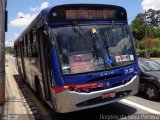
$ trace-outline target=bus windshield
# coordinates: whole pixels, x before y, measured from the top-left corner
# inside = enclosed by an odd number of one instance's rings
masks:
[[[134,49],[129,32],[128,25],[126,24],[116,24],[112,25],[84,25],[70,26],[54,28],[53,31],[55,37],[58,50],[58,56],[60,61],[60,65],[62,70],[63,75],[69,74],[82,73],[88,72],[99,71],[127,65],[134,63]]]

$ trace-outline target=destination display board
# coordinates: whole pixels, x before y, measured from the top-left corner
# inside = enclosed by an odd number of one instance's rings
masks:
[[[114,10],[67,10],[65,11],[66,17],[66,19],[115,19],[116,17],[116,11]]]
[[[127,20],[127,15],[125,9],[121,7],[108,5],[65,5],[67,6],[63,5],[65,6],[61,6],[53,8],[50,14],[50,22],[60,22],[76,20]]]

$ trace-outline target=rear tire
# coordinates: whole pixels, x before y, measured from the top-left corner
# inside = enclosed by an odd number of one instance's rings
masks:
[[[154,85],[151,84],[149,85],[150,84],[146,85],[145,90],[145,94],[148,99],[156,101],[154,100],[158,100],[159,97],[158,88]]]

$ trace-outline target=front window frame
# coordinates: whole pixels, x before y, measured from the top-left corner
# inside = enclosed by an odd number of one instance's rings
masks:
[[[117,22],[114,24],[119,25],[126,25],[128,32],[129,37],[130,35],[130,39],[132,50],[133,55],[134,59],[132,62],[132,63],[126,65],[122,65],[114,67],[108,68],[104,67],[106,68],[102,70],[97,70],[84,72],[76,73],[69,73],[65,74],[63,73],[62,64],[61,65],[59,54],[60,54],[59,49],[59,47],[56,39],[55,36],[51,38],[53,39],[51,40],[55,41],[53,42],[56,48],[57,57],[59,65],[60,70],[62,75],[65,76],[78,75],[92,73],[106,71],[113,69],[117,69],[123,67],[129,66],[135,64],[137,61],[136,56],[136,52],[134,43],[132,35],[128,25],[127,22]],[[64,25],[59,26],[59,25],[57,26],[56,24],[56,27],[52,27],[51,29],[55,29],[61,27],[72,27],[72,24],[69,23]],[[87,25],[88,26],[95,25],[95,24],[87,22],[88,23],[84,24],[86,23],[80,24],[78,25],[83,26]],[[102,23],[98,21],[96,24],[97,25],[111,25],[111,23]],[[51,32],[52,35],[55,33]]]

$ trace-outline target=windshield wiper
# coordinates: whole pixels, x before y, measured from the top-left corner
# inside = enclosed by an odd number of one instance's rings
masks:
[[[82,36],[83,39],[85,39],[86,42],[88,42],[87,37],[85,36],[90,35],[91,38],[93,38],[93,47],[95,51],[95,54],[96,54],[96,59],[98,59],[99,62],[98,51],[96,46],[96,41],[95,41],[95,38],[92,36],[92,33],[90,31],[85,33],[83,29],[76,21],[72,21],[72,23],[76,27],[77,32]],[[86,43],[89,44],[89,43]],[[79,27],[77,28],[77,27]],[[78,28],[79,28],[79,29]]]
[[[91,37],[93,40],[93,47],[95,51],[96,57],[96,58],[98,61],[99,62],[98,50],[96,44],[96,40],[94,36],[95,35],[91,35]]]
[[[107,49],[107,60],[108,61],[105,61],[105,63],[106,65],[106,62],[109,64],[113,63],[112,62],[110,56],[109,49],[108,42],[106,38],[106,35],[102,29],[102,34],[104,35],[106,44],[105,48],[102,49]],[[105,57],[105,60],[106,60],[106,59]]]
[[[72,24],[76,29],[78,33],[82,36],[85,37],[83,36],[85,34],[83,33],[83,28],[76,21],[72,21]],[[77,28],[77,27],[79,27]],[[79,28],[79,29],[78,28]]]

